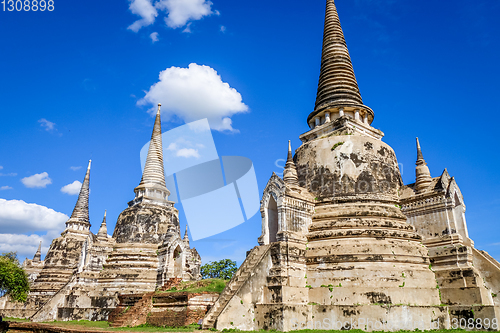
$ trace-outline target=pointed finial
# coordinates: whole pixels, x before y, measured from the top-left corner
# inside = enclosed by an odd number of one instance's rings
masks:
[[[91,160],[89,160],[88,166],[84,180],[82,186],[80,190],[79,196],[70,219],[66,223],[67,228],[74,223],[86,225],[86,229],[90,227],[89,216],[89,210],[88,206],[89,204],[90,182],[90,178]]]
[[[186,225],[184,238],[183,239],[188,245],[189,243],[188,228],[188,226]]]
[[[293,160],[293,158],[291,146],[291,140],[289,140],[288,143],[289,143],[288,147],[288,151],[287,162],[291,160]]]
[[[293,157],[291,147],[291,140],[290,142],[289,140],[287,161],[283,172],[283,179],[287,184],[294,185],[299,185],[296,166],[294,160],[293,162]]]
[[[42,241],[40,241],[37,252],[35,254],[32,261],[35,262],[40,262],[41,260],[41,247]]]
[[[416,176],[415,189],[418,195],[428,189],[428,186],[432,183],[432,179],[429,168],[428,168],[427,164],[424,159],[423,156],[420,144],[418,137],[416,139],[417,151],[416,172]]]
[[[416,138],[417,150],[417,162],[420,161],[424,161],[425,163],[423,156],[421,149],[421,148],[418,137]]]
[[[160,113],[161,105],[161,103],[158,103],[157,115],[161,114]]]
[[[97,238],[102,238],[107,239],[107,229],[106,220],[107,210],[105,210],[104,217],[97,235],[99,237]]]

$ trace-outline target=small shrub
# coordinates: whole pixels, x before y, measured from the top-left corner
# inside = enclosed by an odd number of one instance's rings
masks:
[[[335,144],[334,144],[331,149],[332,151],[336,149],[338,147],[344,144],[344,142],[339,142]]]

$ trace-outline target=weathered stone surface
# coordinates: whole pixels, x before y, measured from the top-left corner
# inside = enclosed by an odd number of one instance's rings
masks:
[[[363,105],[333,0],[327,0],[321,72],[315,109],[307,119],[311,130],[299,136],[303,143],[297,150],[294,158],[289,154],[282,181],[275,173],[266,186],[261,203],[262,229],[258,247],[253,249],[246,260],[203,321],[203,328],[254,330],[261,329],[291,330],[304,329],[361,329],[369,331],[387,331],[452,328],[453,320],[480,320],[486,318],[498,321],[499,312],[491,297],[500,286],[499,264],[485,253],[475,250],[467,232],[465,221],[463,199],[456,183],[446,172],[435,180],[431,178],[419,144],[415,184],[403,186],[396,156],[391,147],[381,141],[383,133],[370,126],[374,114],[371,109]]]
[[[33,271],[31,276],[36,276],[27,303],[13,303],[6,297],[0,299],[0,314],[18,317],[29,317],[34,321],[67,320],[105,320],[117,305],[119,293],[138,293],[151,292],[160,287],[170,278],[174,277],[186,280],[196,280],[201,278],[200,271],[201,259],[196,250],[190,248],[187,234],[181,239],[177,210],[168,199],[169,192],[165,185],[161,144],[161,126],[160,115],[158,110],[145,170],[139,186],[135,188],[135,199],[129,203],[129,207],[120,214],[112,238],[107,235],[106,216],[97,236],[89,232],[88,207],[90,168],[90,161],[78,201],[72,215],[66,224],[65,231],[53,241],[44,261],[41,265],[36,254],[34,260],[25,262],[25,266]]]
[[[170,227],[175,230],[179,229],[178,212],[171,204],[170,210],[160,206],[150,205],[145,205],[141,204],[130,207],[123,211],[118,218],[113,236],[117,243],[134,243],[157,244],[163,242],[166,238]]]

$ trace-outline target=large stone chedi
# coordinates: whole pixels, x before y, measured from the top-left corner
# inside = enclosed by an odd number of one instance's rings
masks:
[[[30,270],[33,281],[27,303],[10,302],[7,297],[0,298],[0,314],[11,317],[30,317],[32,321],[73,320],[83,319],[94,320],[106,320],[109,313],[117,306],[118,294],[128,294],[150,292],[163,285],[170,278],[181,278],[185,280],[196,280],[201,279],[200,271],[201,259],[196,250],[190,248],[187,232],[182,239],[179,223],[178,211],[168,197],[170,193],[165,185],[161,131],[160,108],[159,105],[141,183],[135,189],[135,197],[118,218],[112,238],[107,233],[106,213],[96,236],[90,231],[89,206],[90,180],[90,161],[75,208],[61,236],[53,240],[44,261],[40,261],[38,252],[33,260],[25,262],[26,268]]]
[[[289,330],[308,328],[339,329],[357,328],[370,330],[450,327],[454,320],[472,317],[492,320],[500,316],[500,309],[494,306],[494,297],[500,286],[500,265],[485,253],[473,250],[465,225],[463,199],[455,182],[446,174],[438,179],[431,178],[420,151],[417,166],[417,183],[404,187],[394,150],[381,140],[384,134],[371,126],[375,113],[363,104],[334,1],[327,0],[321,68],[315,107],[306,120],[311,129],[300,136],[302,143],[294,157],[290,146],[282,180],[274,173],[265,188],[261,204],[262,232],[258,246],[254,248],[205,318],[204,328],[268,329]],[[473,262],[488,270],[484,273],[485,287],[479,271],[472,266]]]
[[[107,290],[132,293],[154,290],[156,286],[162,286],[168,278],[180,277],[186,280],[200,279],[199,269],[201,262],[200,258],[196,250],[190,250],[186,231],[185,239],[181,238],[178,214],[178,210],[174,207],[174,203],[167,200],[170,193],[165,184],[161,135],[160,106],[159,105],[141,183],[134,190],[136,198],[129,203],[129,207],[122,212],[118,218],[113,236],[115,241],[114,250],[110,255],[99,278],[99,283]]]

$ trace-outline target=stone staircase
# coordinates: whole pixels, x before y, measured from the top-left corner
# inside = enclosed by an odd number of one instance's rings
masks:
[[[111,327],[127,327],[125,326],[134,327],[146,323],[147,316],[151,311],[153,307],[152,300],[154,292],[134,295],[119,295],[120,300],[119,304],[108,317],[108,321]],[[157,291],[165,291],[177,286],[182,282],[182,278],[171,278]]]
[[[208,312],[202,322],[202,328],[205,329],[215,328],[217,318],[227,305],[230,300],[248,279],[258,263],[261,261],[265,254],[269,251],[270,245],[265,245],[261,246],[257,246],[252,249],[241,266],[222,292],[216,302]]]
[[[120,303],[120,304],[109,316],[108,321],[111,327],[134,327],[146,323],[147,315],[152,309],[152,298],[155,292],[151,292],[140,295],[124,295],[120,297],[125,301]],[[136,297],[140,297],[139,301]]]

